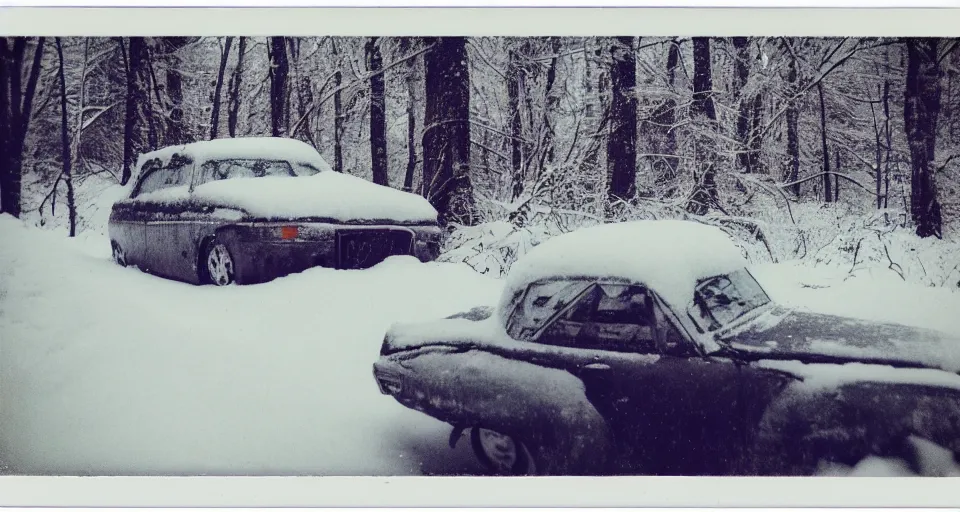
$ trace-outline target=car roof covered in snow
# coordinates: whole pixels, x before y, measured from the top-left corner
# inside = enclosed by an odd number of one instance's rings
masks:
[[[644,283],[673,306],[683,308],[692,299],[693,289],[698,280],[744,268],[747,263],[740,250],[728,235],[718,228],[692,221],[668,220],[644,220],[609,224],[584,228],[552,238],[537,246],[513,265],[507,279],[504,296],[504,306],[516,292],[534,282],[546,279],[567,277],[608,278]]]
[[[138,170],[148,161],[158,159],[165,165],[173,156],[178,154],[191,157],[197,163],[227,158],[249,159],[281,160],[310,165],[321,171],[332,171],[332,169],[314,148],[308,144],[295,139],[278,137],[241,137],[217,139],[167,147],[140,155],[136,166]]]

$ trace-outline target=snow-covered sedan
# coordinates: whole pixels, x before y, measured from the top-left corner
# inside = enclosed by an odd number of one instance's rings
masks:
[[[697,223],[678,221],[644,221],[587,228],[547,240],[512,267],[500,303],[432,322],[392,326],[385,339],[373,372],[381,391],[407,406],[453,425],[452,445],[468,430],[477,456],[497,473],[576,474],[634,473],[667,475],[812,475],[825,463],[852,465],[869,455],[909,457],[912,452],[936,445],[948,454],[960,452],[960,341],[933,331],[793,310],[774,304],[747,268],[739,250],[721,230]]]
[[[148,272],[193,283],[223,285],[261,282],[316,266],[339,268],[367,268],[392,255],[414,255],[422,261],[432,261],[438,256],[440,233],[436,210],[422,197],[333,171],[314,148],[298,140],[268,137],[221,139],[165,148],[139,156],[136,176],[129,197],[114,204],[108,226],[114,260],[121,265],[133,264]]]

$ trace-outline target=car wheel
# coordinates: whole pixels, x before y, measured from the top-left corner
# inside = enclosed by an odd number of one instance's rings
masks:
[[[125,254],[123,250],[118,243],[114,242],[112,244],[112,257],[115,263],[122,267],[126,267],[128,263]]]
[[[233,257],[226,245],[215,240],[208,244],[204,259],[206,272],[207,281],[217,286],[225,286],[235,282],[235,270]]]
[[[535,475],[534,465],[529,451],[524,444],[514,437],[492,430],[479,427],[474,427],[471,431],[471,442],[474,452],[487,469],[498,475]]]

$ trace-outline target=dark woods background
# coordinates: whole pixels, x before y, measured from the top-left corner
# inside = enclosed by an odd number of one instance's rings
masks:
[[[960,111],[957,40],[901,39],[554,37],[520,38],[376,38],[133,37],[129,38],[0,38],[0,208],[13,216],[67,207],[71,234],[84,224],[77,194],[86,182],[126,184],[138,153],[164,146],[221,137],[268,135],[298,138],[316,147],[337,171],[358,175],[378,183],[424,194],[438,209],[444,222],[470,225],[501,219],[519,228],[546,215],[598,220],[628,218],[641,207],[664,216],[705,216],[745,226],[764,238],[755,214],[763,208],[783,209],[795,222],[793,208],[800,203],[845,203],[850,215],[870,209],[922,237],[939,237],[960,212]]]

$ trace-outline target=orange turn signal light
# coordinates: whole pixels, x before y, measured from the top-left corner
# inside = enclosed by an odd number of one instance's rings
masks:
[[[282,226],[281,229],[281,239],[288,240],[297,238],[299,234],[298,226]]]

